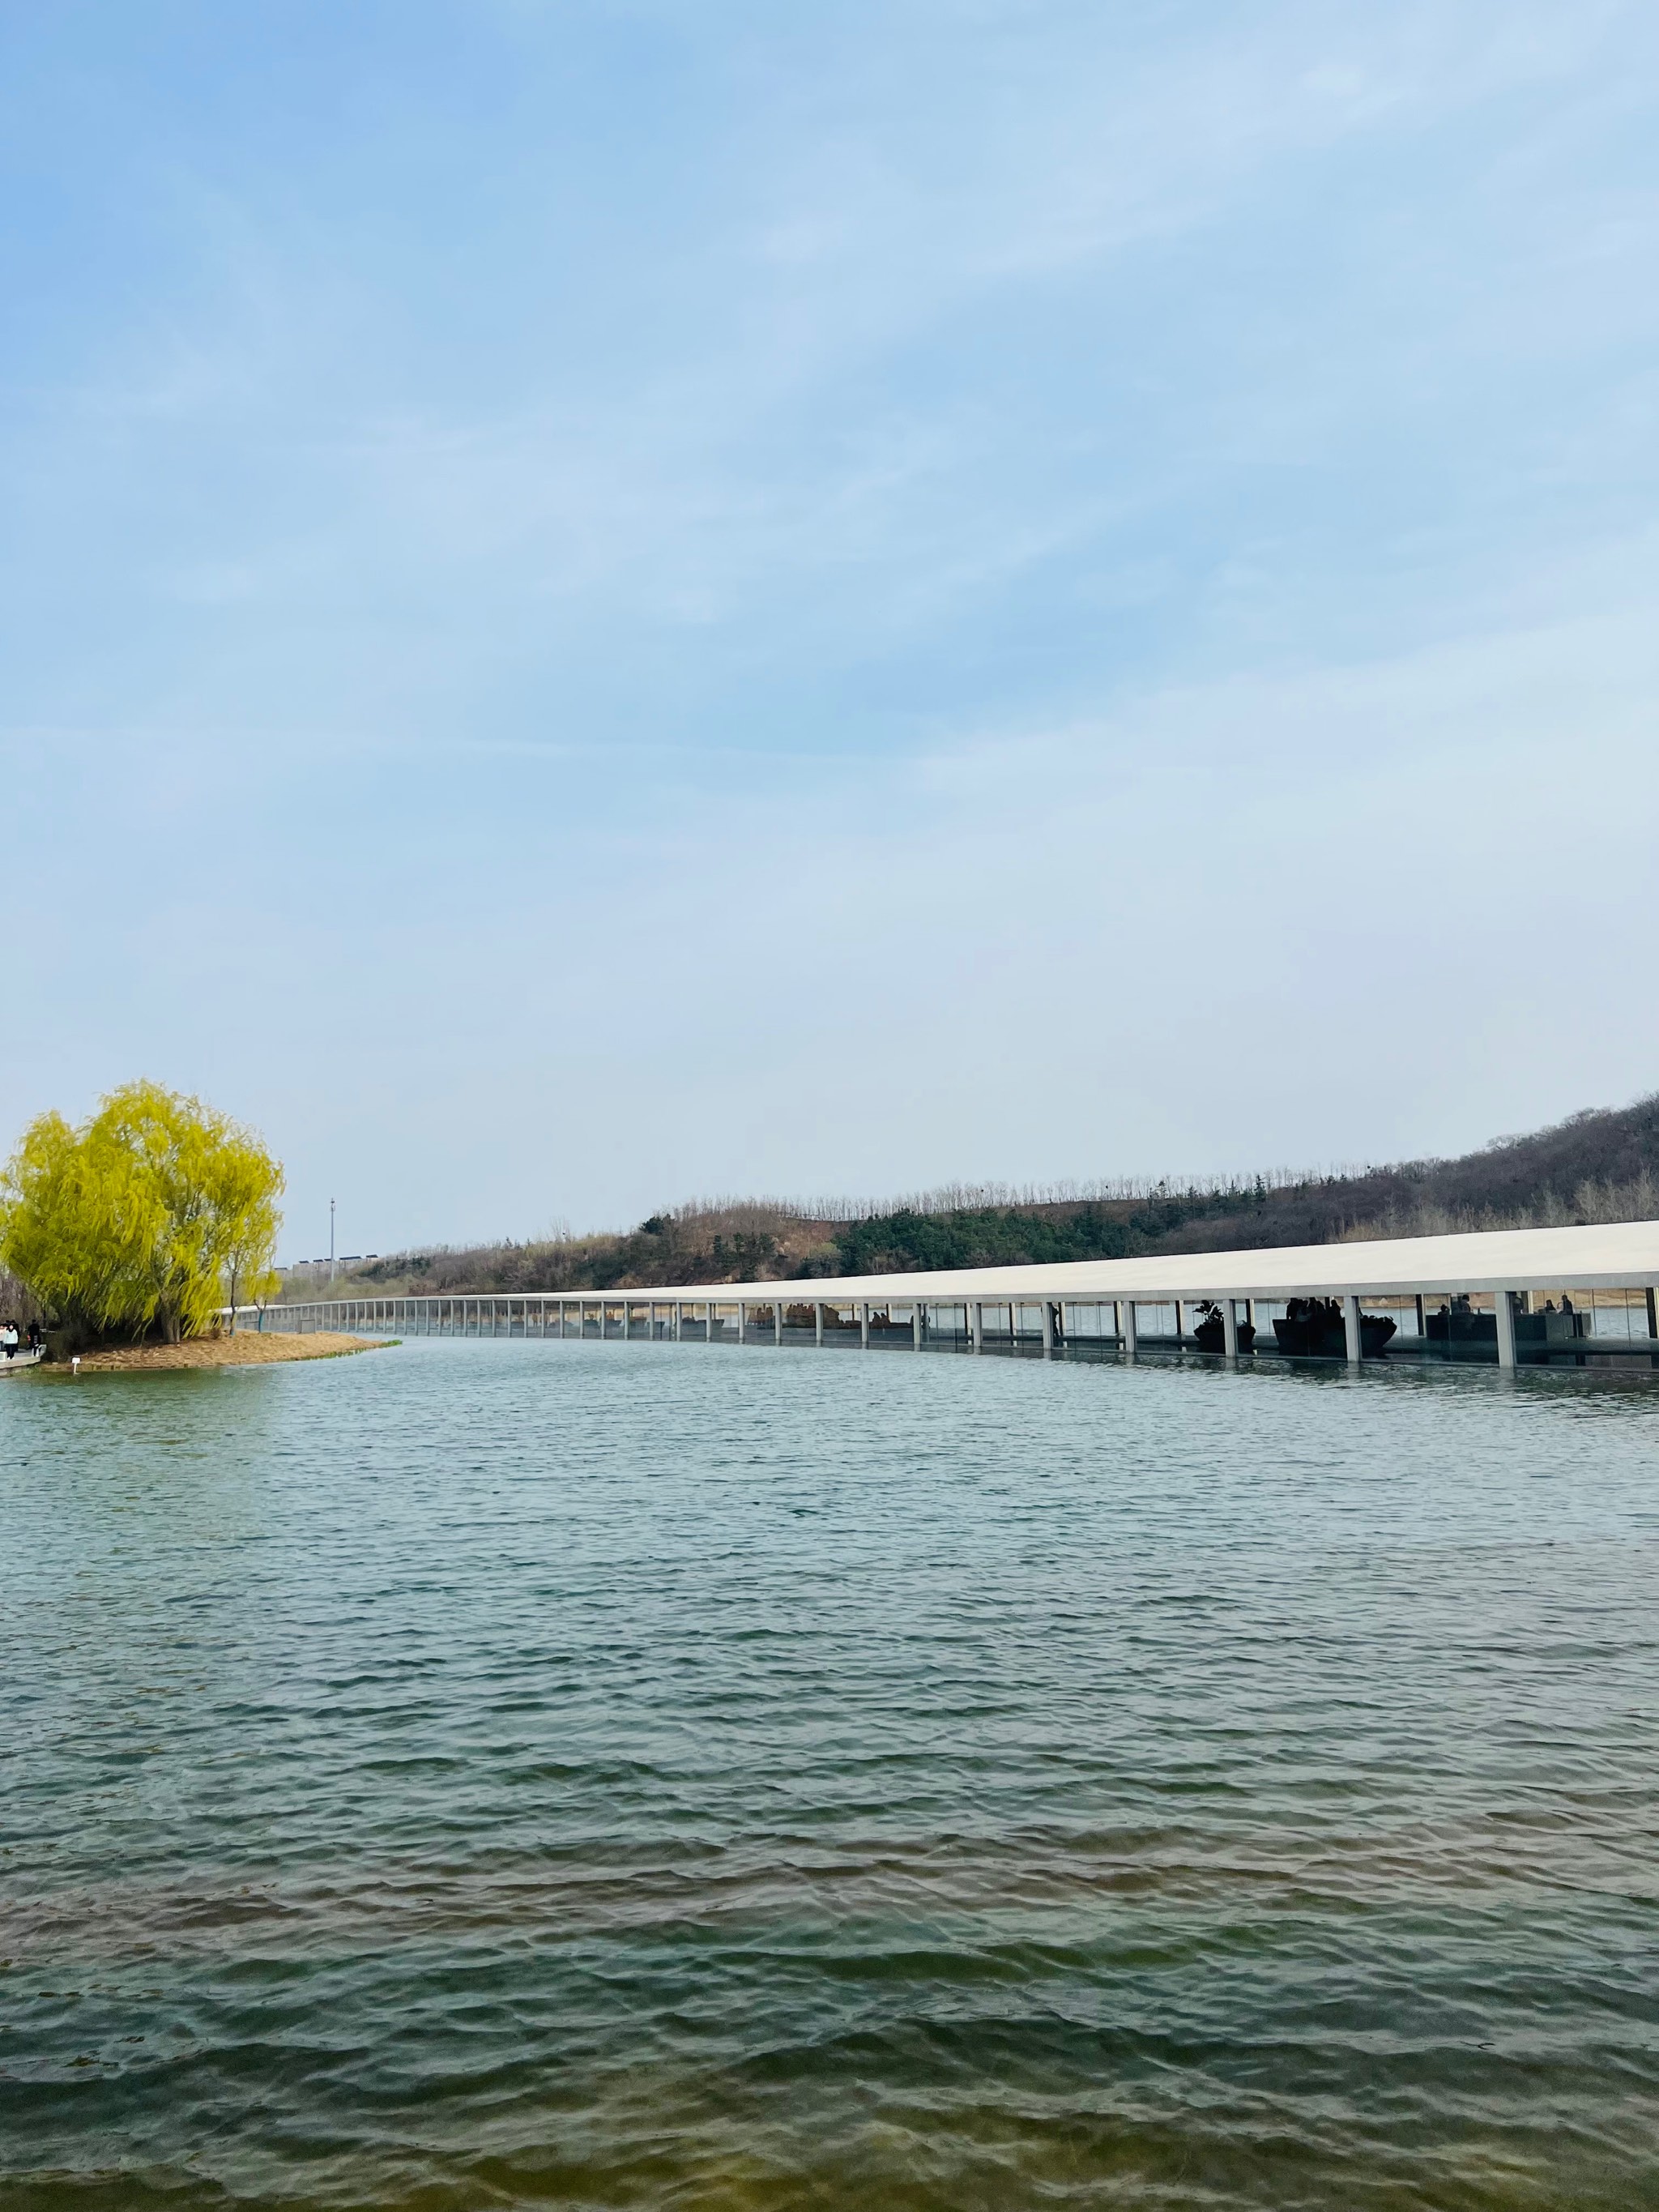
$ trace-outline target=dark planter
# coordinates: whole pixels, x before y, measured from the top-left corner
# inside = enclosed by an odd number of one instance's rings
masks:
[[[1346,1331],[1340,1319],[1334,1323],[1324,1314],[1310,1316],[1286,1317],[1274,1320],[1273,1329],[1279,1351],[1286,1355],[1342,1358],[1346,1357]],[[1393,1318],[1362,1315],[1360,1323],[1362,1357],[1381,1357],[1398,1328]]]
[[[1200,1349],[1207,1353],[1221,1354],[1224,1352],[1224,1324],[1218,1316],[1200,1322],[1193,1331],[1194,1340]],[[1256,1334],[1255,1326],[1249,1322],[1239,1322],[1237,1328],[1237,1347],[1241,1354],[1254,1351]]]

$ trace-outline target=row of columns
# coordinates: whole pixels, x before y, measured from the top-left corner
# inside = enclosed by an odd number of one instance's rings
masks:
[[[465,1334],[471,1317],[481,1334],[486,1324],[494,1334],[503,1303],[511,1330],[513,1299],[473,1297],[320,1302],[291,1310],[295,1319],[313,1317],[319,1325],[331,1316],[349,1326],[396,1325],[397,1309],[430,1305],[441,1332],[446,1317]],[[672,1339],[682,1341],[686,1303],[703,1304],[707,1336],[713,1340],[720,1301],[612,1300],[604,1296],[597,1299],[556,1299],[557,1324],[562,1335],[569,1307],[574,1306],[579,1334],[585,1326],[589,1305],[597,1305],[601,1335],[608,1307],[620,1304],[622,1337],[631,1337],[634,1305],[646,1304],[653,1335],[658,1305],[670,1306]],[[1504,1289],[1495,1297],[1498,1362],[1501,1368],[1516,1368],[1515,1292]],[[1137,1305],[1133,1301],[1114,1302],[1115,1332],[1127,1359],[1138,1357]],[[1346,1357],[1357,1364],[1363,1356],[1360,1298],[1351,1293],[1342,1298]],[[1050,1357],[1063,1337],[1063,1301],[1040,1300],[1042,1347]],[[1225,1357],[1239,1356],[1237,1300],[1219,1300]],[[984,1350],[984,1301],[967,1303],[969,1337],[975,1353]],[[872,1301],[857,1301],[860,1347],[870,1346]],[[782,1300],[770,1300],[775,1345],[785,1343],[786,1312]],[[918,1351],[924,1345],[924,1301],[912,1304],[912,1340]],[[750,1301],[737,1299],[737,1341],[746,1345]],[[825,1301],[813,1301],[814,1343],[823,1346]],[[1019,1340],[1021,1301],[1010,1304],[1010,1340]],[[550,1298],[538,1301],[544,1333]],[[521,1305],[526,1334],[532,1300],[526,1297]],[[1181,1333],[1181,1303],[1176,1306],[1177,1339]],[[1659,1337],[1659,1327],[1650,1318],[1650,1333]]]
[[[504,1306],[509,1333],[514,1317],[512,1297],[440,1297],[403,1299],[319,1302],[289,1310],[295,1318],[335,1322],[346,1327],[399,1325],[399,1310],[428,1307],[441,1334],[447,1320],[453,1333],[496,1332]],[[702,1304],[709,1341],[719,1323],[716,1310],[720,1301],[669,1301],[599,1298],[525,1297],[518,1301],[526,1334],[533,1302],[545,1329],[550,1304],[562,1334],[574,1306],[579,1334],[593,1306],[602,1333],[609,1309],[616,1305],[622,1339],[632,1338],[634,1307],[644,1304],[651,1317],[647,1326],[653,1335],[657,1307],[668,1307],[671,1339],[682,1341],[686,1304]],[[1041,1340],[1045,1355],[1052,1354],[1063,1336],[1063,1301],[1039,1300]],[[1139,1346],[1135,1304],[1113,1302],[1115,1332],[1127,1353],[1133,1358]],[[976,1353],[985,1346],[984,1301],[966,1302],[970,1342]],[[1226,1300],[1222,1306],[1226,1354],[1237,1356],[1237,1325],[1235,1302]],[[911,1304],[912,1344],[921,1350],[925,1340],[925,1300]],[[861,1348],[870,1346],[872,1301],[856,1302]],[[783,1301],[769,1302],[775,1345],[784,1344],[787,1319]],[[747,1344],[751,1301],[735,1299],[738,1342]],[[822,1347],[825,1334],[825,1301],[813,1301],[814,1343]],[[1018,1317],[1025,1300],[1010,1304],[1010,1335],[1016,1342],[1023,1333]],[[1357,1321],[1350,1328],[1350,1355],[1357,1358]],[[1177,1335],[1180,1328],[1180,1304],[1176,1304]]]

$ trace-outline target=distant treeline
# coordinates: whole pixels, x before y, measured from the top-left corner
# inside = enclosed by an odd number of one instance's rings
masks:
[[[704,1201],[652,1216],[631,1231],[398,1255],[343,1272],[335,1294],[354,1286],[388,1293],[646,1289],[687,1282],[820,1278],[1294,1244],[1468,1230],[1659,1218],[1659,1095],[1620,1109],[1589,1109],[1540,1132],[1502,1139],[1462,1158],[1297,1176],[1281,1170],[1243,1182],[1194,1178],[1178,1182],[1057,1186],[1016,1197],[984,1186],[921,1194],[885,1206],[847,1202],[837,1210],[764,1200]],[[290,1295],[305,1291],[303,1273],[291,1282]]]

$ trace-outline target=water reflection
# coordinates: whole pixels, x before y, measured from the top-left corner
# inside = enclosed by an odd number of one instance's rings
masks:
[[[0,1407],[5,1901],[0,1909],[0,2166],[32,2203],[492,2204],[1627,2205],[1654,2172],[1655,1435],[1652,1394],[1535,1376],[979,1362],[735,1357],[691,1346],[459,1342],[295,1370],[12,1385]]]

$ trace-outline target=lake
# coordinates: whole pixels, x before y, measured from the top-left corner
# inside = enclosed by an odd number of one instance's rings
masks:
[[[1279,1372],[648,1345],[422,1340],[353,1359],[238,1372],[15,1379],[0,1391],[0,2202],[13,2208],[745,2208],[1125,2207],[1188,2211],[1659,2206],[1659,1395],[1650,1388],[1461,1372]]]

